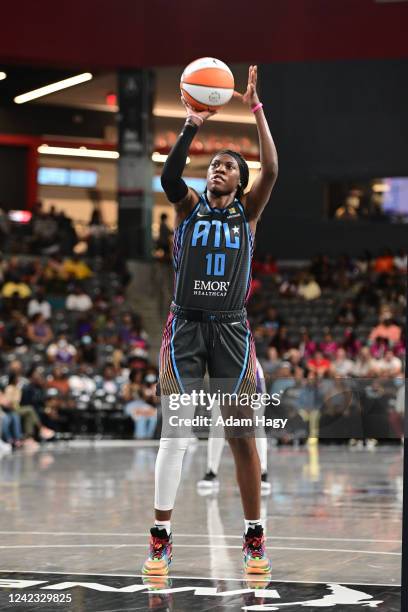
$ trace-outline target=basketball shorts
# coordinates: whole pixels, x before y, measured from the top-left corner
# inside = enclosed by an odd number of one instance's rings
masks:
[[[189,393],[193,390],[202,388],[202,383],[207,370],[210,381],[210,390],[213,394],[219,391],[239,396],[243,394],[250,395],[256,392],[256,355],[254,342],[245,311],[213,312],[185,310],[173,305],[164,330],[160,354],[159,391],[162,396],[173,394]]]

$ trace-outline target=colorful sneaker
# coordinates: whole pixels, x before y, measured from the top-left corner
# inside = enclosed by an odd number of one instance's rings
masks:
[[[172,558],[172,534],[168,535],[166,531],[153,526],[150,531],[151,534],[150,538],[149,555],[144,564],[142,570],[143,574],[153,576],[160,576],[167,575]]]
[[[244,566],[245,572],[248,574],[263,574],[271,572],[271,563],[266,554],[265,547],[265,539],[262,526],[258,525],[253,528],[249,528],[243,540]]]

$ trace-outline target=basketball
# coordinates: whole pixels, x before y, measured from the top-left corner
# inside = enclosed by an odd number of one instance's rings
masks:
[[[207,110],[212,111],[217,110],[229,102],[232,97],[234,89],[234,78],[232,73],[228,66],[223,62],[217,59],[208,57],[195,60],[186,67],[181,77],[181,81],[180,85],[182,96],[186,102],[192,106],[196,111],[203,111]]]

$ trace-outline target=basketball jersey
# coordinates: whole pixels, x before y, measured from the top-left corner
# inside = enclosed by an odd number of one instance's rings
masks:
[[[225,209],[211,208],[204,193],[195,207],[189,215],[177,228],[174,235],[173,258],[175,273],[175,281],[174,302],[180,307],[210,311],[218,311],[239,310],[243,308],[248,297],[251,279],[251,263],[253,252],[253,236],[241,202],[236,199]]]

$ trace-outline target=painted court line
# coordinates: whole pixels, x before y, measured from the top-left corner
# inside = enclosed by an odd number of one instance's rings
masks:
[[[43,570],[45,571],[36,570],[32,571],[20,570],[0,569],[0,573],[13,574],[24,574],[68,576],[103,577],[147,578],[142,574],[130,574],[126,573],[116,574],[95,572],[91,573],[52,571]],[[334,583],[349,586],[394,587],[399,588],[401,584],[371,583],[366,583],[344,582],[337,579],[324,581],[312,581],[279,579],[263,580],[260,576],[258,581],[268,583],[311,584],[327,584]],[[185,580],[204,580],[234,582],[241,582],[245,581],[245,577],[238,578],[236,577],[231,578],[207,576],[198,576],[172,575],[168,577],[174,580],[182,579]]]
[[[77,548],[145,548],[147,544],[40,544],[38,545],[0,545],[0,549],[4,550],[11,549],[30,549]],[[276,547],[272,546],[267,548],[270,550],[301,551],[318,552],[343,553],[386,555],[389,556],[401,556],[401,552],[395,552],[369,551],[350,549],[315,548],[307,547]],[[187,544],[178,544],[176,548],[195,548],[218,549],[242,549],[242,545],[223,545]]]
[[[42,535],[59,537],[68,536],[79,536],[100,537],[104,536],[109,537],[147,537],[147,532],[119,533],[95,532],[51,532],[37,531],[33,532],[25,531],[11,531],[0,531],[0,535]],[[315,541],[343,541],[354,542],[377,543],[382,543],[401,544],[401,540],[354,538],[307,537],[303,536],[271,536],[267,535],[268,540]],[[195,534],[196,538],[242,539],[242,535],[202,534]],[[179,538],[183,537],[190,538],[191,534],[177,533],[175,537]]]

